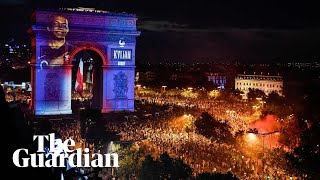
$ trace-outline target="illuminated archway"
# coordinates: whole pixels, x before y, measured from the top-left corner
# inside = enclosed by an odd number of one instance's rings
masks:
[[[75,55],[84,50],[91,50],[95,52],[102,58],[103,66],[107,66],[109,64],[107,59],[106,52],[102,51],[101,48],[97,47],[96,48],[94,44],[81,44],[73,50],[72,51],[70,54],[70,59],[72,59],[76,56]],[[73,62],[69,61],[69,64],[72,65],[72,63]]]
[[[95,50],[91,50],[91,48],[78,48],[82,50],[77,52],[69,58],[72,59],[72,66],[73,64],[72,73],[72,110],[77,112],[80,108],[90,108],[101,109],[102,107],[103,91],[105,90],[102,88],[107,88],[108,84],[103,85],[103,59]],[[83,86],[82,92],[77,92],[77,77],[80,61],[82,62],[82,67],[83,81],[82,88]]]

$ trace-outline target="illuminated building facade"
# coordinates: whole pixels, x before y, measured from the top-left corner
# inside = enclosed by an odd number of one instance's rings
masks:
[[[208,81],[212,82],[212,83],[218,87],[218,89],[225,89],[225,87],[227,80],[226,76],[221,74],[215,73],[211,73],[207,75],[208,79]]]
[[[235,89],[237,89],[241,91],[246,95],[242,98],[246,99],[247,98],[246,94],[249,92],[249,89],[258,89],[262,91],[267,95],[274,91],[280,95],[283,95],[283,77],[281,76],[275,76],[255,75],[250,75],[238,74],[235,79]]]
[[[31,82],[32,88],[32,107],[34,115],[47,115],[68,114],[72,113],[71,105],[72,79],[72,62],[78,53],[82,51],[93,51],[100,59],[100,64],[98,68],[93,68],[93,96],[94,102],[101,110],[104,113],[112,111],[125,110],[134,111],[135,50],[136,38],[140,33],[136,28],[136,23],[137,19],[135,15],[122,13],[113,13],[102,11],[84,9],[66,9],[62,10],[35,10],[32,16],[32,20],[33,24],[29,31],[32,39]]]

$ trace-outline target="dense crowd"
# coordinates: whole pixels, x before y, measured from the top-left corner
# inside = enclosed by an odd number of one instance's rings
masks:
[[[5,97],[7,102],[12,102],[14,101],[19,102],[30,103],[31,99],[31,93],[29,92],[18,92],[14,93],[10,92],[12,93],[7,93]]]
[[[257,179],[262,178],[263,175],[257,167],[261,167],[261,160],[247,155],[243,152],[241,147],[237,144],[228,145],[226,144],[216,142],[194,132],[185,132],[185,125],[194,119],[183,116],[185,110],[182,108],[177,108],[171,113],[163,113],[161,116],[150,119],[146,119],[142,123],[141,120],[131,119],[120,124],[116,123],[106,125],[108,130],[119,132],[123,141],[135,141],[146,154],[151,154],[154,158],[158,158],[164,152],[168,152],[170,156],[181,159],[192,168],[195,175],[205,172],[220,172],[224,173],[231,172],[242,179]],[[284,178],[285,176],[282,171],[272,172],[271,167],[268,171],[278,178]]]
[[[201,111],[210,113],[214,118],[222,122],[226,122],[230,125],[232,129],[232,133],[234,134],[239,131],[243,131],[248,130],[249,124],[253,122],[259,118],[257,115],[256,110],[254,109],[247,103],[239,101],[235,101],[231,102],[222,100],[195,99],[191,99],[178,97],[171,97],[167,98],[155,97],[140,97],[140,99],[150,104],[165,105],[169,104],[188,108],[195,108]]]
[[[242,143],[230,144],[219,143],[194,132],[186,132],[186,126],[194,121],[200,113],[205,111],[209,113],[216,119],[223,122],[227,122],[231,127],[233,135],[239,131],[248,129],[250,123],[257,120],[256,111],[245,102],[237,101],[231,102],[222,100],[192,99],[177,97],[150,97],[146,96],[137,98],[146,105],[159,105],[165,107],[172,107],[165,110],[158,115],[154,115],[143,118],[127,118],[123,121],[106,121],[106,131],[116,132],[121,137],[120,141],[134,141],[146,155],[150,154],[157,159],[163,152],[168,152],[171,157],[180,158],[193,169],[194,176],[204,172],[220,172],[225,173],[230,172],[236,175],[241,179],[262,179],[264,175],[262,172],[262,163],[260,159],[245,152],[246,147]],[[56,121],[51,123],[54,130],[55,129],[63,140],[70,138],[76,141],[76,148],[80,147],[83,149],[88,146],[91,152],[100,152],[105,151],[104,146],[108,142],[100,142],[97,144],[89,143],[86,138],[81,135],[80,121]],[[286,177],[284,172],[280,169],[273,167],[266,162],[266,172],[277,178],[283,179]],[[110,177],[110,171],[104,170],[100,172],[100,177],[105,178]],[[88,172],[92,171],[92,169],[84,169],[83,171]],[[189,114],[191,111],[193,116],[183,116]]]
[[[75,141],[75,146],[68,147],[73,150],[80,148],[82,149],[82,153],[85,154],[84,149],[89,147],[89,154],[98,153],[104,151],[103,143],[107,144],[109,142],[100,142],[97,144],[91,141],[81,133],[81,126],[80,121],[72,119],[55,120],[53,119],[49,120],[46,118],[41,118],[36,121],[33,121],[33,126],[36,134],[41,134],[45,132],[48,133],[48,132],[52,133],[52,132],[56,133],[56,137],[64,141],[68,139],[71,139]],[[107,169],[100,169],[97,173],[95,168],[89,167],[76,168],[75,170],[78,174],[74,175],[78,177],[84,176],[83,177],[96,179],[98,178],[105,179],[110,178],[111,174],[112,176],[111,171]],[[46,121],[47,123],[44,127],[41,121]],[[90,157],[91,161],[93,159]]]

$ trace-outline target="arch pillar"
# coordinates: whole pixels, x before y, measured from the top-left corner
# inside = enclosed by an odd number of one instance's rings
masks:
[[[32,82],[33,86],[32,97],[32,110],[35,115],[49,115],[70,114],[72,113],[71,106],[71,91],[72,69],[72,65],[61,65],[55,66],[51,65],[47,66],[43,66],[39,64],[33,64],[31,69],[32,73]]]
[[[122,67],[111,65],[103,66],[103,93],[102,100],[103,100],[101,113],[107,113],[113,111],[122,111],[120,110],[134,111],[134,84],[135,66],[130,66]]]

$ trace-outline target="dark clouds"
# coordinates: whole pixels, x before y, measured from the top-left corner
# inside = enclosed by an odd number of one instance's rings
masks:
[[[12,6],[10,5],[24,5],[25,4],[25,0],[1,0],[0,3],[0,5],[8,6],[8,5]]]
[[[302,57],[315,56],[320,56],[319,48],[320,40],[320,16],[316,4],[307,2],[281,1],[270,0],[265,2],[259,1],[236,1],[232,2],[218,1],[205,1],[197,0],[183,1],[161,0],[163,1],[137,0],[76,0],[72,1],[68,0],[16,0],[12,1],[6,0],[6,4],[18,5],[24,2],[24,5],[11,9],[4,5],[1,12],[2,17],[11,17],[0,19],[7,25],[2,34],[12,34],[14,35],[23,34],[19,37],[27,37],[26,30],[28,26],[29,10],[34,7],[76,7],[78,6],[89,7],[117,12],[125,12],[137,14],[138,20],[138,28],[142,33],[137,42],[137,58],[150,60],[169,59],[182,59],[187,61],[191,61],[199,59],[222,58],[235,57],[241,56],[250,58],[260,61],[280,57],[293,57],[298,56]]]
[[[292,57],[299,57],[304,58],[318,56],[320,55],[318,50],[320,39],[320,28],[244,28],[231,27],[225,28],[218,27],[204,28],[197,28],[191,27],[185,24],[170,23],[169,21],[144,21],[137,27],[143,32],[138,41],[138,48],[144,49],[141,53],[137,52],[137,56],[142,58],[149,57],[160,57],[165,60],[176,59],[191,62],[194,60],[208,61],[216,59],[227,59],[231,57],[242,57],[260,61],[269,61],[276,58],[283,57],[285,61]]]

